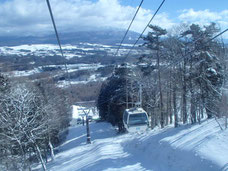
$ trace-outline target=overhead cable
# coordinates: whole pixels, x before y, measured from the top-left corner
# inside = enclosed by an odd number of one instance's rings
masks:
[[[137,14],[140,8],[141,7],[144,0],[142,0],[140,4],[137,9],[137,11],[136,11],[134,16],[131,21],[131,22],[126,32],[125,33],[124,37],[123,37],[119,46],[115,55],[116,56],[117,55],[122,44],[124,40],[125,39],[128,32],[133,22],[134,21]]]
[[[57,40],[60,50],[62,56],[64,59],[64,56],[61,44],[59,37],[59,36],[55,22],[51,7],[49,0],[46,0],[47,4],[50,14],[52,22],[55,32],[55,33]],[[69,80],[70,78],[68,70],[66,62],[64,65],[65,67],[66,73]],[[69,81],[70,85],[71,87],[71,84]]]
[[[138,38],[134,44],[129,51],[125,58],[126,61],[126,59],[129,55],[130,53],[138,42],[140,38],[142,38],[143,35],[147,28],[150,24],[154,18],[155,17],[162,6],[164,4],[165,0],[163,0],[161,4],[159,6],[154,14],[146,26],[143,31]]]

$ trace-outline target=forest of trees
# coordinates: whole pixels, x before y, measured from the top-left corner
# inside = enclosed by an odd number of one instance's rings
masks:
[[[11,80],[0,74],[0,153],[0,170],[31,170],[31,165],[36,162],[41,162],[44,171],[46,167],[45,165],[48,157],[52,157],[54,160],[54,147],[60,143],[64,138],[64,132],[69,125],[71,117],[71,108],[69,100],[63,90],[55,87],[55,85],[50,81],[39,81],[31,83],[31,81],[21,80]]]
[[[138,62],[130,66],[125,64],[116,68],[113,74],[102,86],[97,103],[101,118],[105,119],[114,125],[118,125],[122,120],[122,113],[127,108],[137,106],[141,106],[147,111],[151,118],[151,129],[158,125],[162,128],[166,125],[174,123],[175,127],[180,123],[193,123],[200,122],[202,118],[220,117],[227,114],[224,106],[227,106],[227,93],[226,89],[227,69],[227,46],[219,39],[213,39],[219,30],[214,22],[209,25],[201,27],[197,24],[187,25],[183,24],[168,31],[157,26],[153,25],[149,26],[150,30],[147,36],[143,38],[145,42],[144,45],[151,51],[150,55],[143,55],[139,58]],[[140,103],[140,86],[142,90],[142,102]]]

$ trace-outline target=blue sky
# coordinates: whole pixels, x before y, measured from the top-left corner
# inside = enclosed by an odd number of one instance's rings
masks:
[[[226,10],[228,10],[228,0],[166,0],[161,9],[160,8],[160,13],[162,12],[166,12],[169,16],[173,18],[173,20],[177,20],[178,15],[180,15],[181,11],[189,9],[193,9],[196,11],[208,10],[212,12],[220,12]],[[153,11],[155,11],[162,1],[163,0],[144,0],[142,7],[142,8],[149,9]],[[120,3],[123,5],[130,5],[136,7],[140,4],[141,0],[120,0]]]
[[[97,30],[107,28],[115,28],[126,29],[128,26],[141,0],[50,0],[58,29],[62,32],[95,29]],[[160,26],[169,30],[173,27],[177,26],[181,23],[196,23],[201,25],[205,25],[211,22],[216,22],[222,30],[228,28],[228,0],[166,0],[162,8],[154,19],[152,23]],[[0,0],[0,35],[19,35],[17,34],[26,35],[35,35],[48,33],[53,31],[46,3],[46,0]],[[132,31],[141,32],[152,16],[154,12],[162,1],[163,0],[145,0],[131,28]],[[228,32],[223,36],[228,39]]]
[[[166,0],[164,6],[164,10],[171,13],[176,11],[186,9],[193,8],[196,10],[200,10],[209,9],[214,11],[218,11],[225,10],[228,8],[228,1],[226,0]],[[153,6],[157,5],[163,1],[161,0],[144,0],[143,7],[144,8],[153,9]],[[120,3],[124,5],[129,5],[138,6],[141,1],[142,0],[120,0]]]

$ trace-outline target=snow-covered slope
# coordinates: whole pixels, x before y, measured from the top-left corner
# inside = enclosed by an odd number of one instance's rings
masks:
[[[171,126],[161,130],[156,130],[149,131],[143,134],[129,134],[117,135],[113,127],[106,123],[93,123],[90,125],[91,131],[92,144],[86,144],[86,128],[82,126],[72,126],[69,130],[69,134],[65,143],[62,144],[59,148],[59,152],[56,156],[55,161],[48,164],[48,170],[59,171],[75,171],[79,170],[90,171],[99,171],[103,170],[110,171],[144,171],[148,170],[161,171],[207,171],[228,170],[228,130],[221,131],[214,119],[204,121],[201,125],[187,125],[176,128],[171,127]]]

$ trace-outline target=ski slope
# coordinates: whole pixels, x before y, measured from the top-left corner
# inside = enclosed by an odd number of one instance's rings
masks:
[[[214,119],[206,120],[199,125],[185,125],[178,128],[168,127],[162,129],[152,130],[142,134],[117,134],[114,128],[110,124],[103,122],[90,124],[92,144],[86,144],[86,130],[85,126],[74,126],[70,127],[68,136],[66,141],[58,148],[59,152],[56,156],[55,161],[51,162],[47,165],[48,170],[55,171],[76,171],[80,170],[85,171],[150,171],[218,171],[228,171],[228,130],[221,131]]]

